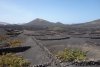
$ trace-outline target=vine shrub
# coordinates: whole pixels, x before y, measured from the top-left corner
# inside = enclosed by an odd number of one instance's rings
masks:
[[[56,57],[63,62],[67,62],[71,61],[69,62],[76,61],[83,61],[87,59],[86,54],[87,56],[87,52],[81,51],[83,50],[75,49],[68,49],[66,48],[62,51],[57,52]]]
[[[30,62],[22,58],[24,57],[20,56],[10,53],[6,54],[0,55],[0,67],[29,67],[30,63]]]
[[[21,46],[22,41],[17,39],[13,39],[15,40],[8,40],[7,43],[10,47],[14,47]]]

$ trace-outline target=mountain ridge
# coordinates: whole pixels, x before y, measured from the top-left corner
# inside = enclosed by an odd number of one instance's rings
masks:
[[[39,28],[37,27],[41,28],[54,27],[88,27],[89,28],[90,27],[94,27],[92,28],[96,27],[100,28],[100,19],[95,20],[88,22],[75,24],[70,25],[61,23],[62,22],[56,22],[56,23],[45,20],[43,19],[37,18],[27,23],[21,25],[19,26],[24,26],[33,28],[34,27]],[[16,26],[14,24],[10,24],[5,22],[0,22],[0,26],[5,25],[13,25]],[[18,25],[17,23],[16,25]]]
[[[72,26],[85,27],[99,27],[100,25],[100,19],[96,19],[98,20],[95,20],[83,23],[76,24],[70,25]]]
[[[8,25],[9,23],[4,22],[0,22],[0,25]]]

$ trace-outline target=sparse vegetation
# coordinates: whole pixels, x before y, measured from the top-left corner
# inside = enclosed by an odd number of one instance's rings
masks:
[[[0,35],[0,44],[2,45],[6,45],[12,47],[20,46],[22,42],[22,40],[18,39],[11,39],[9,38],[5,35]]]
[[[15,36],[20,34],[20,32],[8,32],[7,35],[15,35]]]
[[[3,35],[0,35],[0,42],[1,42],[7,39],[7,37]]]
[[[8,40],[7,42],[10,47],[14,47],[19,46],[21,45],[22,41],[17,39],[13,39],[15,40]]]
[[[5,41],[7,40],[7,36],[3,35],[0,35],[0,47],[5,45]]]
[[[22,58],[24,57],[20,56],[10,53],[6,54],[0,55],[0,67],[28,67],[30,64],[30,62]]]
[[[17,35],[21,34],[21,31],[12,29],[8,29],[6,34],[9,35],[13,36],[17,36]]]
[[[86,54],[88,53],[78,49],[69,49],[65,48],[63,51],[59,51],[56,55],[57,58],[63,62],[70,61],[81,61],[86,60]]]

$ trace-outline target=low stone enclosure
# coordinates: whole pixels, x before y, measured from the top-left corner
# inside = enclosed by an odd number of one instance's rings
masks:
[[[38,40],[45,40],[43,41],[48,40],[59,40],[70,39],[70,36],[60,35],[45,35],[43,36],[36,36],[34,37]]]
[[[51,63],[44,63],[46,64],[35,65],[32,67],[47,67],[51,65]]]
[[[82,34],[84,35],[76,34],[78,35],[65,36],[58,36],[60,37],[53,35],[40,34],[39,33],[37,34],[26,34],[24,35],[31,36],[35,36],[37,40],[57,40],[70,39],[68,38],[72,37],[85,38],[96,39],[100,39],[100,36],[92,35],[94,36],[90,35],[87,35],[89,36]],[[47,36],[48,36],[48,37],[47,38]],[[50,36],[51,36],[51,37],[50,38]]]
[[[32,36],[45,36],[42,34],[25,34],[23,35]]]
[[[98,61],[86,61],[76,62],[72,62],[69,64],[66,63],[65,65],[68,66],[72,65],[79,66],[96,66],[100,65],[100,60],[96,60]]]
[[[62,33],[64,36],[61,35],[60,37],[55,37],[56,35],[60,35],[60,33],[56,34],[56,33],[53,33],[49,31],[46,31],[46,32],[38,32],[36,31],[36,32],[30,34],[24,34],[29,36],[36,36],[37,39],[39,40],[62,40],[62,39],[69,39],[70,37],[78,37],[78,38],[90,38],[90,39],[100,39],[100,33],[97,34],[97,33],[93,33],[93,34],[92,33],[78,33],[78,32],[74,32],[75,33],[72,32],[69,34],[66,33],[64,34]],[[45,36],[48,36],[48,37],[51,36],[51,38],[45,38]],[[65,36],[65,35],[69,35],[69,36]],[[38,38],[38,36],[42,38]],[[98,35],[99,35],[99,36]],[[42,37],[41,37],[42,36]],[[54,37],[53,37],[54,36]]]
[[[62,67],[67,67],[68,65],[68,67],[73,65],[74,66],[99,66],[100,65],[100,61],[90,61],[86,62],[87,61],[83,62],[74,62],[69,64],[69,62],[67,65],[67,63],[61,66]],[[33,67],[48,67],[52,64],[50,63],[45,63],[45,64],[33,65]]]
[[[63,64],[61,67],[73,66],[71,65],[76,66],[99,66],[100,65],[100,61],[99,60],[97,61],[87,61],[77,62],[73,62],[69,64],[70,63]],[[46,63],[46,64],[35,65],[32,67],[46,67],[50,66],[50,63]]]
[[[32,47],[30,46],[20,46],[16,47],[6,47],[0,48],[0,54],[7,53],[11,53],[9,52],[13,53],[22,52]]]
[[[17,36],[23,32],[23,31],[10,29],[7,30],[6,28],[6,35],[8,35],[12,37]]]
[[[43,38],[35,38],[38,40],[58,40],[69,39],[71,37],[57,37],[59,38],[55,37],[49,38],[45,38],[41,37]]]
[[[98,61],[87,61],[77,62],[72,63],[77,66],[91,66],[96,65],[100,65],[100,60],[96,60]]]
[[[95,36],[93,37],[89,37],[92,39],[100,39],[100,36]]]

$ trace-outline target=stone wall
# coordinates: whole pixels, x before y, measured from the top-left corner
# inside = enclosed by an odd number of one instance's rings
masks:
[[[41,42],[41,41],[35,39],[35,37],[33,37],[33,40],[38,44],[36,45],[41,46],[39,47],[43,49],[43,50],[50,59],[51,59],[50,62],[46,62],[48,63],[52,65],[52,64],[56,66],[57,67],[62,67],[58,59],[54,56],[53,55],[48,49],[44,46],[43,45]]]

